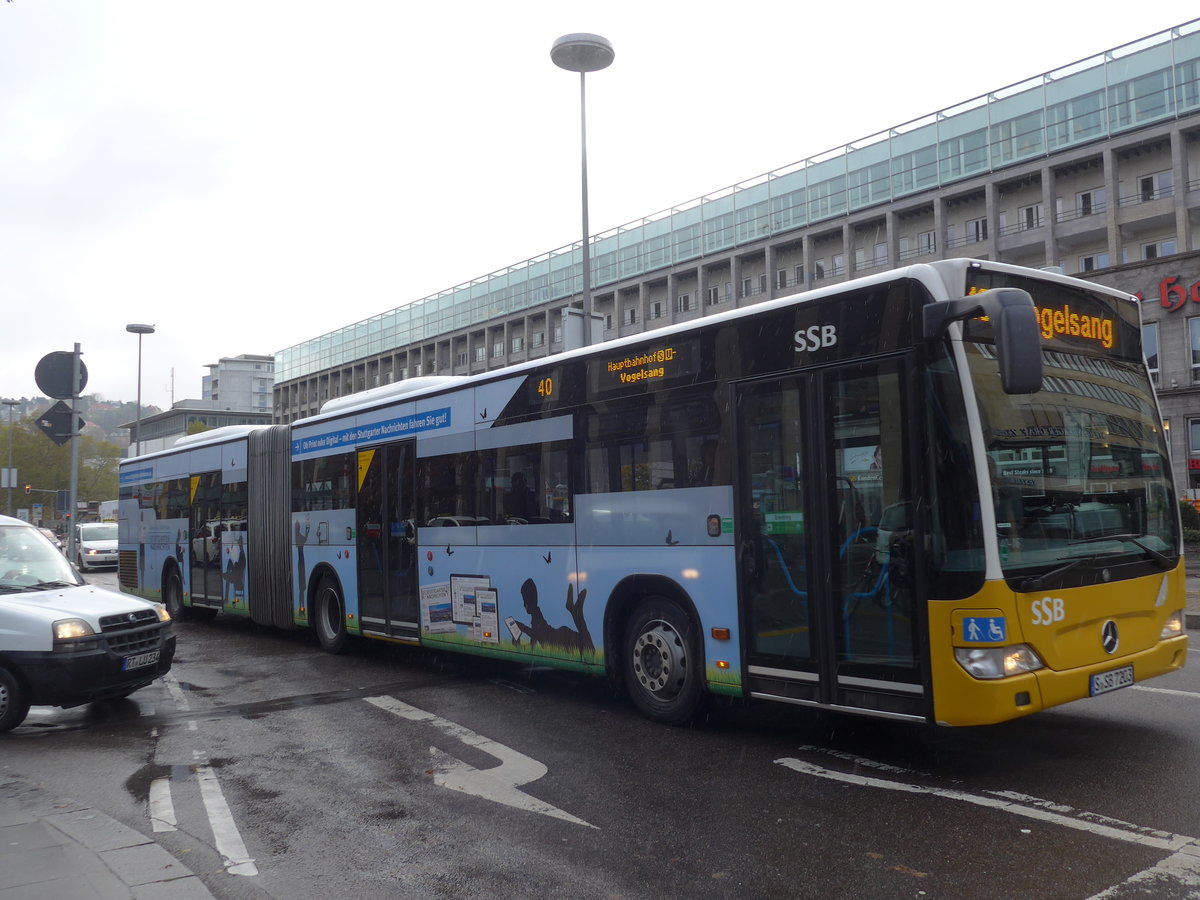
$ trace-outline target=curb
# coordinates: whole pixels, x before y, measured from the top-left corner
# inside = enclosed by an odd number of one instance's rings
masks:
[[[34,784],[12,775],[0,775],[0,896],[76,897],[84,884],[99,898],[170,898],[174,900],[210,900],[213,896],[201,880],[155,841],[91,807],[69,800],[53,800]]]

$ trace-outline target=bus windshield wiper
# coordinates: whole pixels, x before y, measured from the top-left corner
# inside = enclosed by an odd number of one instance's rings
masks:
[[[1017,583],[1017,592],[1026,593],[1040,590],[1049,580],[1074,568],[1086,561],[1096,560],[1096,556],[1076,557],[1058,567],[1037,575],[1027,576]]]
[[[1177,560],[1149,546],[1141,540],[1139,536],[1131,533],[1097,536],[1092,538],[1082,539],[1069,542],[1073,545],[1096,543],[1106,541],[1126,541],[1133,544],[1143,551],[1150,557],[1165,567],[1170,567],[1176,564]]]

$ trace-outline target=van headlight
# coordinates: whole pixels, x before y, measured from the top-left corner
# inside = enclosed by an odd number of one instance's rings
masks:
[[[57,641],[77,639],[84,637],[93,636],[95,632],[88,622],[80,618],[73,618],[56,621],[52,624],[53,637]]]
[[[1033,648],[1025,644],[1017,644],[995,648],[955,648],[955,656],[959,664],[972,676],[979,679],[997,679],[1041,669],[1045,665]]]
[[[171,616],[169,612],[163,604],[155,604],[155,610],[160,622],[171,622]]]

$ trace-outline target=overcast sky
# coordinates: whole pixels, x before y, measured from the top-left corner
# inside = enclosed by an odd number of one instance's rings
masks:
[[[985,7],[941,0],[916,4],[689,0],[413,3],[400,0],[15,0],[0,4],[0,302],[7,339],[0,360],[0,396],[38,395],[33,371],[42,355],[81,344],[90,378],[84,391],[123,401],[136,399],[137,341],[125,324],[155,324],[143,345],[143,403],[159,405],[200,396],[205,364],[243,353],[269,353],[579,240],[579,76],[555,68],[548,55],[554,39],[568,32],[597,32],[614,43],[613,67],[588,77],[589,210],[594,234],[1081,58],[1196,18],[1195,0],[1164,0],[1112,10],[1017,0]]]

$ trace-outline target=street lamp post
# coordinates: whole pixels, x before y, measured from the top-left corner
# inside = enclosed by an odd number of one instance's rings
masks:
[[[559,68],[580,73],[581,163],[582,206],[582,291],[583,345],[590,343],[592,309],[588,209],[587,160],[586,147],[586,104],[585,73],[602,70],[612,63],[615,55],[612,45],[607,39],[599,35],[586,33],[572,33],[558,38],[551,47],[551,59]]]
[[[135,422],[134,439],[135,450],[132,456],[140,455],[140,430],[141,408],[141,388],[142,380],[141,376],[142,362],[142,335],[155,333],[155,326],[144,324],[127,324],[126,331],[138,335],[137,397],[136,416]]]
[[[8,460],[7,483],[7,503],[6,512],[10,517],[13,513],[12,500],[13,481],[16,479],[13,470],[13,415],[14,409],[21,401],[5,399],[2,403],[8,407]]]

